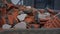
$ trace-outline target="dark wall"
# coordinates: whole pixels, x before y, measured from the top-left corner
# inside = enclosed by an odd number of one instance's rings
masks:
[[[50,9],[54,9],[54,0],[35,0],[34,3],[36,4],[34,4],[36,8],[39,8],[42,9],[40,8],[45,9],[47,7],[52,8]]]
[[[54,9],[56,10],[60,10],[60,0],[55,0],[54,5]]]
[[[24,0],[24,5],[29,6],[34,6],[34,0]]]
[[[60,0],[51,0],[51,4],[49,4],[50,8],[57,10],[60,10]],[[45,8],[44,5],[45,7],[44,1],[43,3],[39,1],[41,0],[37,0],[36,5],[37,7],[35,8]],[[34,6],[34,1],[36,0],[24,0],[24,5],[27,5]],[[45,1],[46,1],[47,0],[45,0]],[[49,2],[50,2],[50,1],[49,0]]]
[[[54,6],[53,6],[55,10],[60,10],[60,0],[53,0],[55,1],[51,3],[54,3]],[[24,0],[24,5],[30,6],[34,6],[34,1],[36,0]],[[37,8],[44,8],[44,3],[38,2],[41,0],[37,0],[39,1],[35,3],[37,3],[36,7],[37,5]],[[0,4],[1,6],[2,1],[0,0]],[[10,2],[12,1],[8,0],[6,1]],[[45,1],[46,1],[47,0],[45,0]],[[52,6],[52,5],[51,4],[51,6]]]

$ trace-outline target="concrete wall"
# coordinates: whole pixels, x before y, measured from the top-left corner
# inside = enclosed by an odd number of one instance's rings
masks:
[[[1,29],[0,34],[60,34],[60,29],[47,29],[43,28],[45,29],[33,29],[27,30],[29,29],[23,30],[25,29],[15,30],[16,29],[12,30],[14,29],[6,30],[2,30]]]

